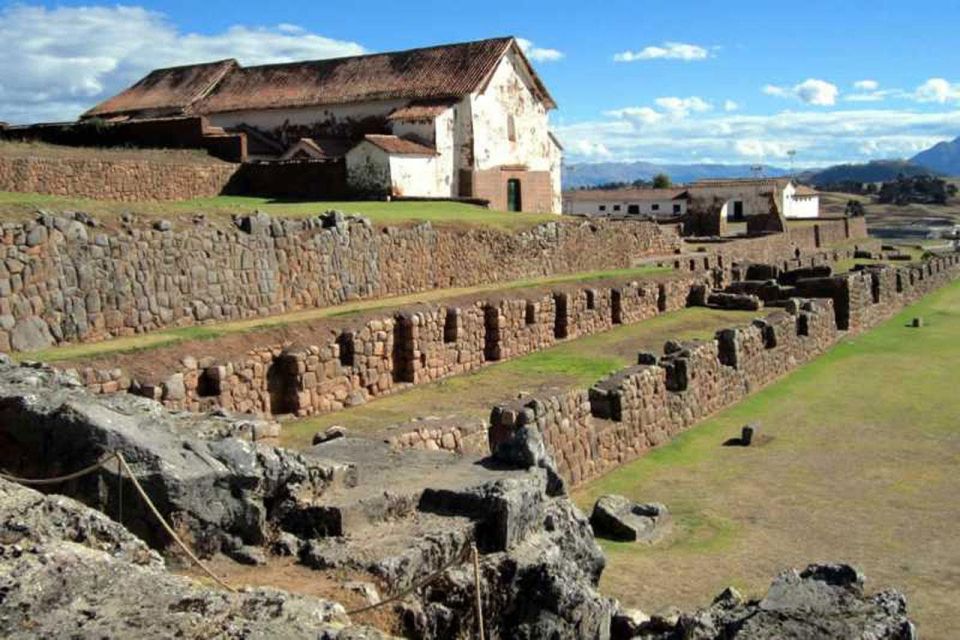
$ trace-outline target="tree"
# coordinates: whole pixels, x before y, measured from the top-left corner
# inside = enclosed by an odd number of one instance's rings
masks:
[[[845,215],[849,217],[862,217],[865,213],[863,205],[860,201],[851,199],[847,203],[845,209]]]
[[[670,177],[664,173],[660,173],[653,177],[653,188],[658,189],[666,189],[671,187],[672,183]]]

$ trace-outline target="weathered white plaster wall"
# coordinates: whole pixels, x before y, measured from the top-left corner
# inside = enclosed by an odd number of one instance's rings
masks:
[[[389,157],[391,195],[398,196],[441,197],[450,197],[449,187],[438,179],[438,158],[434,156],[408,156],[394,155]]]
[[[393,121],[393,133],[398,136],[413,139],[435,147],[438,155],[430,164],[433,178],[427,193],[408,193],[404,195],[421,195],[433,197],[451,197],[459,194],[458,180],[459,176],[456,149],[456,120],[458,112],[456,106],[445,110],[433,120],[424,122]]]
[[[471,96],[471,107],[473,115],[474,157],[474,169],[483,170],[504,166],[523,165],[529,170],[547,171],[551,169],[551,159],[557,147],[548,134],[547,112],[545,106],[533,93],[530,79],[524,71],[515,54],[511,52],[502,59],[484,90]],[[510,115],[514,118],[515,141],[510,141],[508,124]]]
[[[784,215],[788,218],[815,218],[819,217],[819,196],[804,196],[800,197],[792,197],[785,201]]]

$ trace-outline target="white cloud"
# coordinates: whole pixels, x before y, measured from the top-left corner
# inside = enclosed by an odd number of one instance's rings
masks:
[[[735,140],[733,147],[737,154],[744,157],[753,158],[763,158],[767,157],[782,158],[787,157],[787,152],[791,149],[790,145],[780,142],[767,140],[749,139]]]
[[[665,118],[663,114],[649,107],[628,107],[622,109],[614,110],[605,112],[605,115],[629,121],[639,125],[647,125],[656,123]]]
[[[630,62],[657,59],[672,59],[686,61],[694,61],[707,59],[710,55],[707,49],[697,45],[675,42],[666,42],[659,46],[649,46],[639,51],[625,51],[615,54],[613,59],[617,62]]]
[[[799,84],[789,87],[767,84],[762,89],[763,93],[773,96],[785,98],[796,98],[807,104],[822,106],[830,106],[835,104],[839,93],[838,87],[830,82],[818,79],[810,78]]]
[[[685,119],[691,112],[702,113],[712,110],[713,106],[702,98],[695,96],[685,98],[675,97],[661,97],[654,100],[655,105],[661,110],[658,110],[648,106],[630,107],[607,111],[603,115],[632,123],[638,128],[656,124],[666,119],[676,121]]]
[[[99,101],[133,83],[153,68],[236,57],[242,64],[258,64],[303,59],[318,59],[364,53],[364,48],[356,43],[337,40],[311,33],[295,25],[283,24],[272,27],[234,26],[215,34],[182,33],[162,14],[139,7],[121,6],[44,8],[40,6],[14,5],[0,10],[0,41],[11,43],[0,60],[0,120],[23,122],[73,119]]]
[[[547,62],[558,61],[564,57],[564,53],[556,49],[536,47],[532,41],[522,38],[517,38],[517,42],[524,54],[531,60],[537,62]]]
[[[901,109],[788,111],[767,115],[752,115],[715,111],[684,119],[669,118],[653,109],[641,107],[609,111],[599,120],[558,126],[557,132],[567,144],[569,163],[590,159],[577,153],[577,140],[586,140],[603,146],[614,160],[645,160],[653,162],[703,162],[742,163],[759,161],[783,164],[787,149],[798,150],[797,167],[824,166],[839,162],[862,161],[878,158],[907,157],[943,139],[952,139],[960,128],[960,109],[935,112]]]
[[[854,88],[860,91],[876,91],[879,87],[879,83],[874,80],[866,79],[864,80],[860,80],[853,83]]]
[[[704,112],[712,109],[712,105],[701,98],[696,96],[686,98],[672,97],[663,97],[655,99],[655,104],[665,111],[667,115],[673,118],[684,118],[691,112]]]
[[[607,159],[612,155],[603,143],[597,143],[582,139],[578,139],[571,146],[571,151],[581,158],[587,158],[595,160],[600,159]]]
[[[739,110],[740,106],[737,102],[727,99],[724,103],[723,107],[725,112],[731,112]]]
[[[915,99],[920,102],[933,102],[943,104],[956,101],[960,101],[960,84],[952,83],[943,78],[931,78],[918,87],[914,94]]]

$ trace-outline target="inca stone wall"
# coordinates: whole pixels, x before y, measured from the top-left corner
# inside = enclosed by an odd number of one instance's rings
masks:
[[[857,332],[875,325],[922,296],[960,276],[960,254],[951,254],[927,260],[922,266],[896,267],[881,265],[830,278],[798,279],[795,288],[785,287],[791,294],[799,291],[817,298],[787,298],[781,308],[749,325],[719,331],[714,340],[667,344],[664,355],[640,354],[638,365],[624,369],[589,388],[546,397],[529,397],[496,406],[492,411],[489,436],[492,449],[519,429],[533,427],[540,431],[561,473],[572,485],[579,485],[643,454],[650,448],[666,442],[701,419],[732,404],[826,350],[848,331]]]
[[[199,216],[192,222],[158,222],[148,225],[127,217],[110,229],[80,213],[72,217],[44,215],[29,223],[8,223],[0,227],[0,350],[32,350],[59,343],[91,341],[169,327],[253,317],[337,304],[352,299],[383,297],[438,288],[465,286],[566,273],[629,267],[645,256],[672,254],[681,243],[671,228],[662,228],[651,222],[556,221],[517,234],[489,228],[437,229],[425,223],[409,227],[375,228],[369,221],[335,214],[295,220],[272,219],[262,214],[235,220],[235,224],[216,224]]]
[[[0,191],[24,192],[128,202],[141,202],[155,200],[182,200],[220,195],[241,165],[211,160],[207,163],[195,162],[187,163],[121,159],[29,157],[0,157]]]
[[[549,294],[537,290],[512,296],[500,294],[464,303],[424,305],[352,322],[341,328],[307,326],[306,333],[293,340],[250,337],[252,343],[240,356],[181,357],[182,345],[163,347],[124,357],[122,367],[114,357],[65,365],[76,367],[87,388],[99,392],[129,391],[162,401],[168,407],[198,411],[221,407],[233,411],[273,414],[313,415],[355,406],[397,390],[472,371],[488,363],[501,361],[546,349],[558,341],[591,335],[689,306],[706,304],[708,290],[732,281],[739,286],[744,277],[771,277],[778,267],[736,264],[727,269],[703,267],[712,263],[707,256],[694,262],[695,270],[641,281],[629,280],[600,285],[564,286]],[[849,256],[851,250],[830,251],[786,259],[787,265],[807,270],[791,273],[830,272],[830,268],[811,269]],[[785,288],[769,299],[773,302],[793,294],[793,289]]]
[[[76,367],[82,380],[90,390],[106,393],[128,391],[162,401],[167,407],[197,411],[220,407],[231,411],[306,416],[343,409],[401,389],[478,369],[487,363],[501,361],[545,349],[558,341],[607,331],[616,324],[623,324],[686,307],[691,290],[703,287],[709,277],[704,273],[666,276],[650,282],[634,282],[515,297],[498,296],[465,304],[427,305],[357,322],[339,330],[320,328],[313,337],[294,344],[283,342],[253,346],[242,358],[184,357],[167,370],[149,377],[136,373],[151,363],[168,361],[164,353],[180,353],[179,344],[132,355],[128,369],[116,366],[115,359],[96,360]],[[628,312],[617,317],[611,299],[626,300]],[[587,300],[593,298],[594,309],[587,309]]]

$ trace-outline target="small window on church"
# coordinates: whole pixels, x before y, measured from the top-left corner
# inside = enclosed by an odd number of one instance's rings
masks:
[[[508,138],[510,142],[515,142],[517,138],[516,135],[516,128],[515,117],[512,115],[508,115],[507,122]]]

